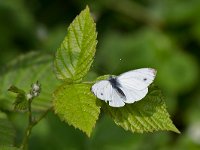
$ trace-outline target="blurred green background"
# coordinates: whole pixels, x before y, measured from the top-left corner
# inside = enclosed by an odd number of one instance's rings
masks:
[[[147,67],[152,67],[157,69],[158,73],[155,83],[159,86],[166,98],[166,102],[169,112],[174,123],[181,132],[181,134],[169,132],[160,132],[140,134],[135,134],[125,131],[121,128],[116,126],[110,118],[102,114],[96,126],[90,139],[80,131],[60,121],[58,117],[51,113],[34,128],[30,142],[30,150],[99,150],[147,150],[145,149],[153,150],[157,149],[162,150],[174,149],[179,150],[200,150],[200,85],[199,75],[200,59],[200,0],[86,0],[27,0],[0,0],[0,67],[2,68],[21,54],[25,54],[31,51],[39,51],[48,52],[54,54],[66,34],[67,28],[74,18],[88,5],[97,24],[98,38],[98,45],[95,60],[88,78],[90,78],[105,74],[119,74],[126,71],[138,68]],[[16,144],[19,144],[26,125],[26,117],[21,114],[17,114],[12,119],[17,131]]]

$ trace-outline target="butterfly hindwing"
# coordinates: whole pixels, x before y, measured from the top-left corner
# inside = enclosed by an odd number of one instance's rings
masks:
[[[121,107],[125,105],[124,101],[124,97],[121,97],[119,93],[114,89],[113,89],[112,94],[112,98],[109,102],[109,105],[113,107]]]
[[[129,89],[129,88],[121,86],[123,87],[121,88],[123,91],[126,97],[127,98],[123,101],[126,103],[133,103],[140,100],[145,97],[148,92],[148,88],[146,88],[142,90]]]

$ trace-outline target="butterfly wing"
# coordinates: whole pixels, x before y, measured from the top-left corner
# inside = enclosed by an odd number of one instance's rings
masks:
[[[130,89],[141,90],[145,90],[153,81],[156,75],[156,70],[151,68],[141,68],[143,69],[138,69],[130,71],[129,71],[118,76],[117,81],[118,79],[119,84],[126,88],[130,90]]]
[[[100,81],[94,84],[91,89],[92,91],[97,97],[98,98],[105,101],[108,101],[112,99],[112,85],[108,82],[110,81],[105,80],[101,80],[103,81]]]
[[[92,91],[97,97],[98,98],[105,101],[109,101],[109,105],[113,107],[121,107],[125,105],[124,101],[123,103],[123,99],[124,98],[120,97],[119,93],[117,93],[117,92],[112,86],[108,80],[103,80],[101,81],[100,81],[94,84],[91,89]]]
[[[121,87],[120,88],[124,93],[126,97],[127,98],[123,101],[126,103],[132,103],[136,101],[138,101],[145,97],[148,92],[148,87],[153,81],[156,75],[156,71],[155,69],[147,68],[141,68],[143,69],[138,69],[127,72],[120,75],[117,79]]]
[[[117,92],[114,88],[112,91],[112,97],[110,101],[109,100],[109,105],[113,107],[121,107],[125,105],[124,100],[124,98],[119,95],[121,94],[117,93]]]

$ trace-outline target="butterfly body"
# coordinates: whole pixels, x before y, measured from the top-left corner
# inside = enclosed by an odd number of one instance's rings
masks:
[[[125,105],[125,103],[133,103],[140,100],[145,97],[148,92],[148,87],[153,81],[156,75],[156,70],[151,68],[141,68],[143,69],[138,69],[129,71],[122,74],[118,76],[110,76],[108,80],[103,80],[99,81],[92,86],[91,90],[99,99],[107,102],[108,101],[110,106],[115,107],[121,107]]]
[[[111,76],[108,81],[109,81],[114,90],[116,90],[116,91],[119,95],[119,96],[125,100],[126,98],[125,94],[123,92],[120,88],[121,86],[116,77],[113,77]]]

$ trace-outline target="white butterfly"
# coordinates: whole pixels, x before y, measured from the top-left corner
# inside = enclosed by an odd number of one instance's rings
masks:
[[[99,81],[93,85],[91,89],[92,91],[97,97],[98,98],[107,102],[108,101],[110,106],[115,107],[121,107],[125,105],[125,103],[133,103],[140,100],[145,97],[148,92],[148,87],[153,81],[156,75],[156,70],[151,68],[141,68],[143,69],[138,69],[126,72],[116,77],[111,76],[108,80],[103,80]]]

